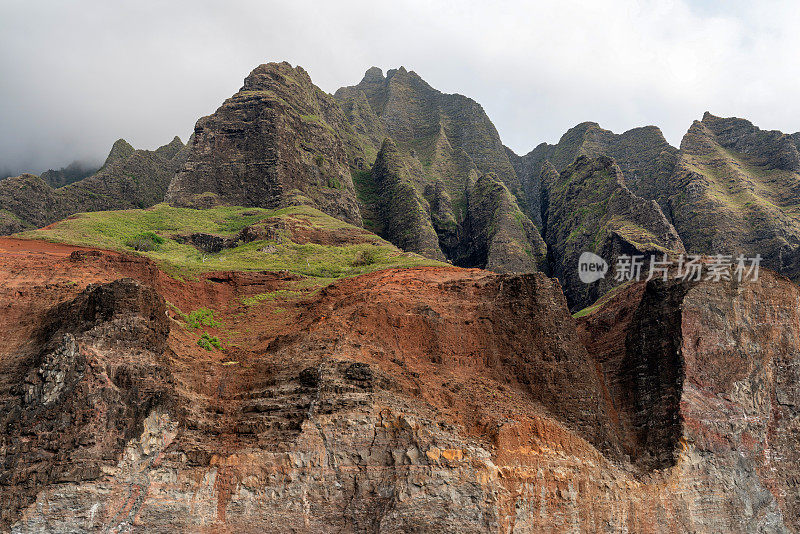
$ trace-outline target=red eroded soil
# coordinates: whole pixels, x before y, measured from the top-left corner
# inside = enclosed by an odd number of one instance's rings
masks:
[[[291,343],[312,366],[326,357],[370,364],[396,386],[474,435],[492,439],[496,421],[523,413],[548,413],[538,389],[531,396],[531,363],[505,361],[508,353],[528,350],[528,346],[510,347],[497,345],[497,331],[519,329],[515,317],[508,317],[496,291],[503,292],[502,277],[482,270],[441,267],[387,270],[340,281],[322,290],[295,290],[298,278],[288,273],[262,272],[207,272],[192,280],[177,280],[162,272],[152,260],[133,255],[38,241],[0,238],[0,302],[8,303],[0,311],[0,331],[8,351],[26,340],[46,310],[77,295],[89,285],[129,276],[155,288],[166,300],[185,313],[204,307],[213,309],[221,326],[186,329],[179,313],[171,308],[172,325],[169,342],[173,354],[172,369],[187,389],[223,411],[272,371],[264,370],[281,358],[281,346]],[[541,344],[547,335],[569,336],[572,350],[583,353],[577,337],[567,332],[568,324],[558,325],[562,313],[554,315],[542,329],[517,337],[520,343]],[[203,330],[221,338],[226,351],[206,351],[196,344]],[[240,298],[285,289],[286,293],[247,307]],[[560,400],[549,410],[568,409],[569,401]],[[581,369],[578,380],[595,380]],[[550,288],[541,294],[562,296]],[[541,305],[564,307],[563,301]]]
[[[58,244],[42,241],[7,238],[0,238],[0,323],[0,333],[4,341],[4,352],[10,352],[17,346],[27,340],[31,333],[40,323],[42,315],[56,304],[71,300],[90,284],[105,283],[121,278],[130,277],[155,288],[170,303],[186,314],[203,306],[212,309],[221,317],[236,313],[237,308],[242,306],[237,297],[273,291],[297,279],[289,273],[227,272],[205,273],[194,279],[178,280],[166,274],[151,260],[138,256],[102,250]],[[181,327],[179,311],[169,308],[170,315],[174,320],[169,342],[182,357],[193,355],[206,359],[211,354],[196,345],[199,332]],[[219,328],[206,328],[211,333],[224,335]],[[275,322],[279,327],[282,321],[275,315]]]
[[[766,436],[779,447],[783,469],[794,469],[794,434],[784,430],[790,408],[778,406],[764,428],[736,419],[742,407],[728,380],[710,383],[711,350],[725,350],[723,306],[744,310],[742,303],[730,304],[731,289],[707,284],[688,293],[688,285],[645,283],[628,288],[575,324],[558,282],[541,274],[507,275],[448,266],[385,270],[340,280],[322,289],[287,272],[213,272],[179,280],[166,275],[152,260],[135,255],[13,239],[0,239],[0,357],[5,368],[0,384],[15,427],[13,455],[3,519],[10,525],[47,487],[68,479],[92,488],[102,466],[115,466],[129,437],[142,434],[142,421],[156,405],[180,426],[157,461],[163,462],[138,517],[157,532],[161,520],[194,521],[196,502],[206,507],[204,519],[218,532],[260,532],[274,521],[338,521],[341,527],[364,517],[389,517],[379,492],[407,476],[425,497],[403,504],[412,516],[438,517],[442,500],[461,494],[496,513],[496,530],[465,529],[460,531],[566,531],[560,519],[578,510],[588,531],[602,531],[621,507],[630,510],[630,532],[651,532],[650,525],[684,513],[672,532],[689,531],[683,501],[672,499],[673,492],[695,493],[700,500],[731,478],[745,451],[761,477],[781,495],[784,487],[758,455]],[[774,368],[794,382],[790,359],[795,350],[796,291],[790,282],[769,276],[741,302],[766,294],[773,306],[755,306],[744,321],[760,325],[736,347],[777,347]],[[59,335],[47,347],[33,335],[55,305],[68,327],[86,323],[97,331],[75,328],[78,349],[63,374],[82,368],[84,374],[70,381],[75,393],[62,393],[67,405],[28,402],[25,388],[42,382]],[[672,469],[687,446],[686,436],[723,460],[711,473],[683,481]],[[114,514],[138,503],[125,476],[108,478],[119,493],[107,498]],[[240,487],[259,487],[272,501],[259,501],[253,509],[276,514],[259,518],[249,512]],[[188,328],[184,315],[201,307],[213,309],[217,325]],[[308,495],[316,508],[302,517],[284,512],[283,504]],[[206,350],[197,343],[203,331],[220,338],[225,350]],[[713,358],[727,362],[726,373],[734,372],[729,351]],[[89,510],[98,501],[97,492],[80,505]],[[30,451],[60,451],[69,461],[52,454],[29,455]],[[102,310],[120,313],[116,320],[103,319]],[[73,496],[64,499],[64,510],[77,507]],[[474,500],[475,479],[486,485]],[[730,423],[739,424],[736,441],[731,439]],[[83,422],[78,425],[61,417],[63,411]],[[189,501],[191,512],[172,512]],[[757,361],[743,350],[741,362]],[[536,503],[521,514],[520,503]],[[686,392],[680,370],[691,382]],[[487,493],[497,500],[480,504]],[[44,385],[33,393],[44,399]],[[760,359],[774,356],[759,349]]]
[[[76,250],[93,250],[92,248],[61,244],[40,240],[35,240],[21,239],[9,237],[0,237],[0,254],[11,254],[16,253],[20,254],[39,253],[44,253],[56,255],[68,255]]]

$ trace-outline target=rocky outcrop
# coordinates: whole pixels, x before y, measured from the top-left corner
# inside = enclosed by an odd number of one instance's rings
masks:
[[[112,146],[112,148],[107,157],[102,167],[106,167],[114,163],[114,162],[124,160],[132,156],[135,150],[125,139],[118,139]]]
[[[656,202],[639,197],[630,191],[624,181],[622,172],[612,159],[604,156],[593,159],[581,156],[556,177],[552,168],[546,168],[543,175],[546,211],[543,222],[552,265],[552,274],[561,281],[571,309],[578,310],[589,305],[620,282],[615,279],[614,266],[621,255],[642,255],[642,271],[646,277],[650,258],[686,252],[676,231],[666,218]],[[592,252],[608,262],[609,269],[605,277],[591,283],[585,283],[580,280],[578,262],[583,252]]]
[[[514,192],[519,191],[519,182],[495,128],[480,105],[471,99],[457,94],[445,94],[431,87],[415,71],[408,71],[403,67],[389,70],[384,77],[380,68],[373,67],[366,72],[359,85],[341,88],[335,93],[335,97],[351,109],[356,102],[361,110],[368,107],[373,113],[361,112],[360,116],[367,117],[373,115],[378,118],[381,128],[371,119],[363,120],[366,134],[374,139],[380,137],[381,131],[393,138],[400,148],[419,159],[424,167],[434,167],[445,158],[452,157],[453,152],[466,156],[469,162],[458,166],[462,176],[469,172],[470,162],[482,174],[493,172]],[[450,146],[446,154],[442,154],[442,144]],[[441,179],[453,178],[439,175]],[[456,186],[463,187],[462,180]]]
[[[444,94],[434,89],[414,72],[402,68],[389,70],[385,76],[379,68],[370,68],[358,85],[339,89],[335,94],[352,126],[367,157],[365,165],[373,163],[369,155],[380,148],[385,138],[391,138],[398,154],[397,158],[410,170],[416,191],[427,203],[432,226],[438,239],[438,247],[447,259],[457,265],[486,267],[502,271],[521,271],[542,268],[540,260],[542,241],[538,231],[518,204],[527,202],[514,169],[494,127],[480,106],[470,99],[459,95]],[[382,204],[372,178],[365,172],[356,172],[356,186],[366,226],[391,240],[382,230],[386,227],[378,207]],[[478,178],[488,174],[504,186],[503,201],[474,190]],[[488,231],[492,220],[498,225],[498,231]],[[511,213],[522,216],[520,221],[510,220]],[[499,212],[491,211],[502,204]]]
[[[79,212],[142,208],[150,207],[162,201],[173,175],[185,159],[184,144],[176,137],[172,142],[154,151],[126,149],[131,146],[122,140],[116,142],[103,167],[89,177],[55,189],[42,178],[28,174],[0,180],[0,207],[5,216],[0,219],[0,233],[7,234],[47,225]]]
[[[565,170],[579,155],[594,158],[604,155],[613,158],[622,171],[626,186],[639,196],[650,199],[656,198],[660,189],[669,178],[675,166],[678,150],[668,144],[659,128],[652,126],[635,128],[618,135],[604,129],[596,123],[584,122],[567,131],[556,145],[541,144],[524,156],[517,156],[508,148],[509,157],[520,179],[532,220],[541,228],[541,185],[540,176],[545,165],[548,161],[559,172]]]
[[[515,156],[509,149],[509,158],[521,180],[531,219],[542,229],[544,225],[543,214],[547,208],[546,185],[542,180],[549,164],[560,172],[581,155],[592,157],[603,155],[613,158],[621,170],[626,187],[637,196],[658,202],[668,220],[672,223],[689,251],[702,254],[761,255],[766,265],[795,279],[800,275],[800,235],[793,217],[800,188],[800,159],[797,142],[799,136],[761,130],[744,119],[716,117],[707,112],[701,121],[696,121],[685,136],[679,150],[670,146],[656,127],[636,128],[620,135],[604,130],[594,123],[583,123],[568,131],[556,145],[541,144],[524,157]]]
[[[506,276],[455,269],[389,271],[340,283],[320,293],[313,305],[287,312],[294,317],[278,337],[256,326],[264,310],[245,311],[253,340],[227,352],[216,364],[204,358],[185,359],[184,328],[173,329],[169,343],[178,353],[166,353],[161,367],[175,375],[162,381],[179,399],[150,403],[149,374],[123,372],[128,347],[112,340],[124,323],[105,311],[109,299],[92,289],[58,311],[59,317],[80,317],[58,328],[76,330],[77,349],[100,359],[99,364],[82,368],[84,382],[108,376],[123,394],[128,384],[137,385],[139,411],[133,417],[123,409],[99,410],[134,427],[105,458],[91,478],[27,479],[38,491],[37,500],[10,518],[18,532],[133,529],[154,532],[207,527],[245,532],[293,529],[306,532],[427,530],[433,526],[448,532],[497,530],[511,519],[513,489],[503,489],[501,467],[512,461],[494,455],[495,443],[509,452],[517,429],[532,428],[560,435],[560,443],[591,449],[590,442],[615,455],[614,438],[603,431],[608,426],[594,371],[574,330],[557,284],[542,275]],[[53,405],[81,414],[70,402],[103,396],[65,387]],[[146,368],[158,344],[145,342],[138,363]],[[133,314],[153,320],[159,332],[163,309]],[[7,473],[13,478],[30,466],[21,457]],[[145,340],[149,333],[132,328],[130,340]],[[153,301],[143,293],[141,298],[118,297],[115,302]],[[519,397],[525,409],[509,421]],[[28,366],[51,374],[49,363]],[[350,331],[334,349],[329,340]],[[104,346],[92,333],[107,332]],[[531,328],[517,328],[522,320]]]
[[[412,179],[411,171],[404,162],[395,144],[391,139],[386,139],[372,169],[371,177],[374,182],[377,194],[377,213],[380,213],[381,226],[379,234],[403,250],[414,252],[430,258],[444,260],[431,220],[430,205],[419,192]]]
[[[514,197],[505,185],[493,174],[487,174],[480,178],[470,190],[468,218],[466,222],[470,237],[466,247],[465,256],[459,262],[499,272],[521,272],[548,271],[547,256],[547,246],[530,219],[522,213]]]
[[[776,131],[762,131],[743,119],[722,119],[706,113],[701,121],[696,121],[683,138],[679,162],[673,175],[658,200],[666,207],[688,250],[705,253],[760,255],[764,258],[764,264],[796,280],[800,277],[800,226],[795,217],[800,196],[800,171],[797,148],[792,137]]]
[[[474,170],[466,178],[464,203],[466,207],[465,211],[457,211],[445,183],[439,179],[431,183],[417,160],[403,154],[394,140],[386,139],[370,172],[362,176],[358,187],[365,212],[373,214],[370,220],[370,229],[401,248],[433,259],[448,260],[457,265],[484,268],[499,272],[521,272],[548,271],[546,246],[537,229],[519,207],[513,193],[493,174],[488,174],[476,181]]]
[[[256,67],[245,80],[243,87],[213,114],[197,121],[187,160],[170,185],[166,198],[169,203],[180,206],[206,206],[210,203],[271,208],[289,205],[308,204],[345,221],[360,225],[361,218],[352,182],[349,159],[355,154],[354,135],[336,101],[313,84],[308,74],[300,67],[294,68],[287,63],[271,63]]]
[[[169,371],[163,360],[169,328],[164,300],[150,288],[132,279],[122,279],[109,284],[90,286],[73,300],[57,306],[44,316],[30,343],[17,352],[4,355],[0,390],[2,441],[2,467],[0,473],[0,527],[6,530],[34,500],[43,488],[55,485],[91,483],[109,473],[103,470],[121,456],[127,440],[147,430],[146,419],[161,410],[173,409],[170,400],[175,394]],[[35,523],[25,528],[50,530],[46,522],[37,527]],[[80,518],[67,518],[68,523],[79,524]]]
[[[624,448],[640,469],[659,469],[656,480],[670,480],[671,527],[660,521],[652,525],[653,531],[740,532],[793,532],[800,528],[799,501],[796,488],[798,478],[797,427],[797,404],[799,400],[796,332],[798,328],[797,287],[783,278],[764,271],[757,282],[703,282],[653,281],[623,290],[580,322],[588,350],[600,366]]]

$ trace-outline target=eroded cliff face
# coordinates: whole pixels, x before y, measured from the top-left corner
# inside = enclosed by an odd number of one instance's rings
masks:
[[[623,289],[576,326],[557,283],[541,274],[508,275],[446,267],[387,270],[340,281],[324,289],[246,306],[240,298],[268,292],[274,295],[298,280],[275,273],[208,273],[195,280],[175,281],[143,258],[50,245],[29,255],[22,247],[0,257],[4,349],[0,363],[5,410],[0,488],[4,505],[3,527],[18,532],[410,532],[786,532],[798,529],[796,458],[800,292],[787,280],[764,271],[758,283],[643,283]],[[176,309],[214,308],[226,350],[204,351]]]
[[[486,174],[475,182],[468,195],[469,209],[465,225],[469,230],[469,237],[463,247],[460,259],[462,264],[479,266],[496,272],[550,272],[547,260],[547,246],[533,223],[521,210],[514,196],[495,174]]]
[[[594,122],[584,122],[568,130],[554,146],[543,142],[525,156],[518,156],[508,149],[509,157],[522,184],[531,216],[537,226],[542,227],[543,193],[543,188],[546,184],[540,176],[547,165],[551,165],[559,172],[563,171],[579,157],[597,158],[603,156],[613,158],[624,174],[626,186],[639,196],[650,199],[656,198],[675,168],[678,151],[667,142],[659,128],[652,126],[634,128],[619,135],[604,129]]]
[[[17,519],[19,511],[28,506],[42,489],[52,485],[89,483],[108,473],[104,470],[116,463],[118,452],[126,442],[146,430],[145,419],[159,410],[176,409],[170,399],[175,396],[173,380],[162,360],[169,328],[164,300],[153,289],[134,280],[125,278],[102,285],[90,285],[74,299],[55,306],[41,317],[41,324],[26,342],[15,351],[4,354],[2,378],[2,480],[0,521],[6,526]],[[49,528],[47,521],[38,528]]]
[[[300,204],[308,204],[345,221],[361,225],[361,216],[355,197],[349,164],[352,131],[336,101],[313,84],[305,70],[285,63],[270,63],[259,66],[248,75],[240,91],[227,100],[215,113],[197,122],[187,161],[171,181],[165,200],[173,205],[199,207],[220,204],[262,207],[278,207]]]
[[[714,252],[729,254],[762,255],[765,265],[797,281],[800,276],[800,225],[795,218],[800,190],[800,155],[792,137],[777,131],[763,131],[744,119],[716,117],[707,112],[701,121],[695,121],[681,142],[680,157],[674,173],[659,200],[669,213],[688,250],[706,253]]]
[[[364,170],[374,163],[373,171],[355,170],[356,186],[365,226],[401,247],[436,259],[445,258],[458,266],[486,268],[500,272],[547,272],[545,244],[526,210],[527,197],[522,195],[520,182],[495,128],[479,104],[462,95],[441,93],[429,85],[416,73],[402,68],[390,70],[385,76],[380,69],[372,67],[358,85],[340,88],[335,95],[353,129],[365,155]],[[391,158],[410,175],[402,189],[383,187],[388,143],[391,147]],[[392,214],[398,206],[411,208],[400,210],[402,217]],[[429,227],[433,229],[438,242],[431,242]]]
[[[377,194],[375,210],[379,221],[377,230],[389,240],[401,249],[439,260],[445,259],[439,245],[439,241],[431,220],[431,206],[419,191],[417,182],[420,178],[414,167],[409,167],[403,159],[392,139],[385,139],[371,172]]]
[[[800,291],[788,279],[764,272],[758,282],[690,283],[672,281],[638,284],[619,293],[597,311],[580,321],[588,350],[601,368],[622,445],[638,469],[668,483],[675,507],[672,519],[680,532],[794,532],[800,529],[797,450],[798,428],[798,339]]]
[[[596,158],[581,156],[559,174],[546,167],[542,177],[543,196],[545,209],[543,217],[544,234],[552,266],[552,275],[560,280],[571,309],[578,310],[590,305],[620,283],[615,277],[614,268],[621,255],[642,255],[645,267],[653,257],[660,261],[665,254],[672,255],[685,253],[684,246],[674,227],[670,224],[657,203],[636,195],[627,187],[620,167],[610,158],[603,156]],[[578,265],[581,254],[588,251],[598,255],[607,261],[610,267],[606,277],[590,284],[580,281]]]
[[[236,532],[408,530],[482,531],[502,529],[514,505],[499,485],[501,477],[494,450],[509,432],[522,432],[529,441],[532,427],[544,437],[553,433],[590,453],[590,441],[613,455],[618,448],[609,436],[595,371],[572,327],[559,286],[542,275],[500,276],[482,271],[444,269],[385,271],[334,285],[309,301],[297,302],[278,315],[265,308],[250,309],[234,301],[225,316],[242,326],[241,346],[219,354],[199,353],[191,333],[171,319],[167,349],[146,351],[158,356],[158,370],[176,401],[157,403],[163,395],[141,387],[136,404],[143,410],[133,433],[114,443],[95,474],[75,480],[57,478],[36,481],[35,495],[28,495],[6,519],[19,532],[108,529],[158,532],[215,530]],[[82,254],[44,259],[57,275],[43,287],[32,284],[17,303],[33,321],[38,309],[31,300],[46,308],[49,295],[72,292],[62,278],[99,279],[134,274],[175,298],[196,298],[194,304],[173,300],[185,308],[206,300],[218,310],[237,288],[199,296],[204,286],[218,287],[221,273],[187,288],[153,272],[152,265],[123,256]],[[92,303],[90,296],[122,282],[90,288],[55,308],[68,325],[98,324],[108,339],[129,329]],[[54,406],[71,409],[88,395],[76,389],[63,392]],[[84,381],[103,381],[110,364],[103,362],[84,372]],[[58,421],[61,434],[85,433],[88,423]],[[102,347],[102,356],[115,362],[127,353],[126,346]],[[29,467],[21,454],[5,471],[12,479]],[[101,353],[92,339],[76,336],[81,351]],[[271,278],[245,286],[257,292],[278,282]],[[153,293],[154,308],[163,323],[163,301]],[[42,409],[43,399],[22,410],[26,416]],[[17,498],[20,488],[3,486],[4,495]],[[37,374],[42,365],[30,361],[25,373]],[[516,328],[527,319],[537,326],[529,331]],[[22,332],[16,346],[27,346],[29,337]],[[577,382],[587,386],[561,394]],[[540,314],[536,309],[555,309],[558,313]],[[19,291],[10,283],[5,291]]]

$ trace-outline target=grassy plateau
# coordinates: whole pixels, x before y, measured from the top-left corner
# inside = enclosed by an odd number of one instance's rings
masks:
[[[271,210],[245,207],[219,207],[208,209],[174,208],[163,203],[148,209],[81,213],[41,229],[19,233],[16,237],[45,240],[67,244],[100,248],[142,255],[157,261],[170,275],[182,277],[204,272],[228,270],[261,271],[288,271],[324,282],[392,267],[410,267],[442,264],[411,253],[405,253],[383,239],[307,206],[295,206]],[[191,244],[179,242],[182,237],[199,232],[230,239],[245,227],[264,221],[286,223],[272,239],[233,243],[231,247],[212,254],[203,252]],[[309,240],[296,240],[288,227],[296,228],[319,235],[356,235],[356,239],[333,241],[337,244],[323,244]]]

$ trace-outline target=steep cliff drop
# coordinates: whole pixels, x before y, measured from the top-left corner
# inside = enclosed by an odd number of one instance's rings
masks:
[[[796,428],[800,293],[789,281],[765,271],[756,283],[644,283],[624,288],[576,325],[558,284],[541,274],[507,275],[448,267],[382,270],[305,291],[290,273],[210,272],[180,281],[165,274],[151,260],[124,254],[5,239],[0,245],[2,355],[0,369],[3,434],[0,491],[3,530],[18,532],[576,532],[789,532],[798,528]],[[197,342],[202,330],[223,340],[223,350],[207,350]]]

